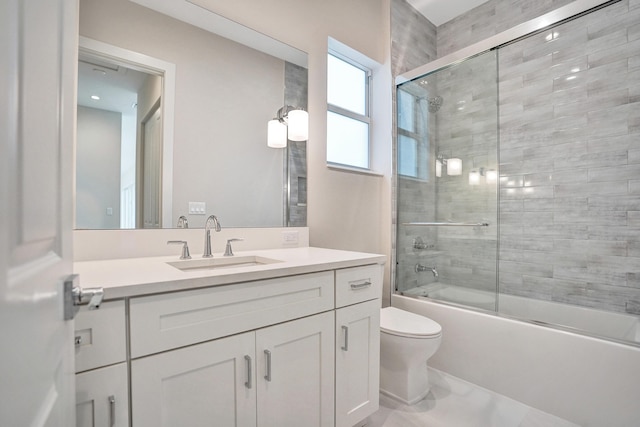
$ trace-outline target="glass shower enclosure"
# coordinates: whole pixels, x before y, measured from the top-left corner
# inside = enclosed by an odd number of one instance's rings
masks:
[[[397,245],[396,290],[404,295],[430,297],[490,310],[497,310],[497,264],[498,104],[496,51],[491,51],[400,85],[397,89],[397,172]]]
[[[395,293],[439,301],[575,331],[628,344],[640,345],[640,54],[640,9],[625,1],[613,2],[501,44],[474,56],[441,67],[398,84],[396,94],[397,109],[396,250]]]

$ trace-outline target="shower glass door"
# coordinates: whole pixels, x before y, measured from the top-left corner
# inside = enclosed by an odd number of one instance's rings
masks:
[[[493,311],[497,310],[498,182],[498,111],[497,60],[495,51],[490,51],[397,86],[397,188],[396,291],[405,295],[424,297]]]

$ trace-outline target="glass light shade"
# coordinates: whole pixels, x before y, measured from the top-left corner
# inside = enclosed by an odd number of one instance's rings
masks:
[[[435,173],[436,177],[441,177],[442,175],[442,163],[440,160],[436,160],[435,165]]]
[[[457,158],[450,158],[448,159],[447,160],[447,175],[452,176],[457,176],[462,174],[462,163],[461,159]]]
[[[479,185],[480,181],[480,174],[477,170],[473,170],[469,173],[469,177],[468,177],[470,186],[471,185]]]
[[[493,183],[497,182],[497,171],[493,169],[490,169],[485,172],[485,177],[486,183]]]
[[[293,141],[304,141],[308,140],[308,125],[309,117],[307,112],[303,110],[291,110],[288,114],[288,138]]]
[[[273,119],[268,122],[268,128],[267,143],[268,147],[275,148],[283,148],[287,146],[287,126],[279,121],[278,119]]]

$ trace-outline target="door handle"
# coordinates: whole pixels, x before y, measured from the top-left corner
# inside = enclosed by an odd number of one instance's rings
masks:
[[[94,310],[99,308],[104,298],[104,290],[102,287],[88,288],[83,288],[79,286],[79,277],[76,273],[67,277],[63,282],[64,312],[64,320],[70,320],[74,318],[78,311],[80,305],[88,305],[88,310]]]

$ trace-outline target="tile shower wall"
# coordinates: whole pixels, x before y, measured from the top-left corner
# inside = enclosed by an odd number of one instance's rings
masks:
[[[417,236],[416,231],[402,226],[397,227],[398,223],[424,220],[424,210],[429,209],[435,216],[435,194],[433,190],[433,183],[409,179],[400,178],[392,187],[397,194],[392,195],[397,207],[392,211],[397,212],[392,219],[396,234],[396,238],[392,240],[396,246],[391,251],[396,260],[402,260],[400,265],[392,264],[392,274],[396,279],[396,286],[406,289],[417,286],[417,276],[413,269],[416,262],[421,259],[421,250],[413,250],[413,240]],[[404,0],[391,0],[391,28],[392,38],[391,49],[393,77],[436,59],[436,27]],[[435,235],[422,235],[427,243],[435,240]],[[397,152],[397,143],[394,134],[393,155],[395,159]],[[434,121],[426,129],[434,129]],[[396,106],[396,97],[394,92],[394,111]],[[395,168],[393,176],[397,176]],[[397,167],[394,161],[393,168]]]
[[[542,299],[548,299],[616,311],[638,313],[640,285],[640,206],[640,134],[639,35],[638,17],[640,0],[627,0],[558,27],[556,33],[546,33],[505,47],[501,53],[500,68],[501,174],[499,215],[501,224],[500,291]],[[438,52],[440,56],[569,3],[547,2],[491,1],[438,28]],[[420,257],[411,247],[413,233],[404,234],[398,229],[398,257],[404,252]],[[397,285],[404,289],[418,283],[409,267],[397,274]],[[397,194],[398,214],[402,218],[404,208],[408,207],[409,216],[419,216],[410,206],[414,197]],[[393,25],[393,40],[400,40],[402,32],[414,30],[410,25]],[[451,260],[462,272],[485,267]],[[447,250],[465,251],[464,238],[448,245]],[[417,198],[425,197],[425,206],[431,201],[401,179],[398,188],[410,187]],[[446,248],[443,232],[435,241],[437,251]],[[445,136],[439,132],[440,151],[445,150]],[[489,247],[475,249],[477,255],[487,254]],[[443,210],[439,208],[439,219],[450,219]],[[439,190],[438,202],[445,201],[443,191]],[[402,61],[402,54],[396,54],[393,61]],[[578,73],[570,71],[578,66],[583,67]],[[490,281],[483,281],[482,287],[490,287]],[[443,255],[436,261],[444,266]],[[394,70],[405,70],[394,64]],[[444,109],[450,96],[445,96]]]
[[[283,189],[285,202],[285,216],[286,226],[303,227],[307,225],[307,186],[306,141],[288,141],[286,152],[287,169],[283,172],[285,176],[283,181],[285,185]],[[291,105],[307,109],[308,77],[307,69],[291,63],[285,62],[285,105]]]
[[[497,65],[495,52],[489,52],[437,73],[437,92],[443,99],[441,108],[436,114],[437,150],[440,155],[462,159],[462,176],[449,176],[443,172],[442,177],[437,178],[436,221],[441,222],[472,223],[488,223],[489,227],[437,227],[437,263],[440,274],[439,282],[496,292],[497,224],[497,182],[487,182],[484,176],[477,185],[470,185],[468,175],[473,170],[497,170],[497,151],[498,143],[497,108],[498,94],[496,88]]]
[[[499,54],[500,128],[500,292],[621,312],[635,312],[640,303],[640,142],[640,1],[621,1],[598,11],[502,48]]]
[[[443,24],[437,28],[437,51],[439,57],[455,52],[465,47],[535,18],[572,2],[572,0],[490,0],[468,12]]]

